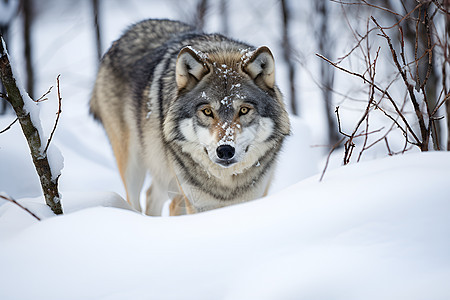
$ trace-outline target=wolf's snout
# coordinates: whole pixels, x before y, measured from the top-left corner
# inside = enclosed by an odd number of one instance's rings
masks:
[[[216,149],[217,155],[219,159],[228,160],[234,157],[235,152],[235,148],[229,145],[221,145]]]

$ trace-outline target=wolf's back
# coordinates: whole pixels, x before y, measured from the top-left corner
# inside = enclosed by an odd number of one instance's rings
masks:
[[[129,88],[136,86],[136,78],[139,80],[147,79],[148,74],[138,74],[141,68],[140,61],[146,60],[147,66],[152,59],[156,64],[158,61],[158,54],[152,55],[156,50],[162,47],[165,43],[189,32],[196,31],[193,27],[180,22],[167,20],[146,20],[132,26],[117,40],[112,45],[102,59],[99,69],[97,78],[90,103],[90,110],[96,119],[101,120],[105,104],[116,107],[120,105],[119,101],[136,93],[135,88]],[[106,100],[107,103],[98,103]]]
[[[186,24],[179,22],[167,20],[146,20],[132,26],[120,39],[113,43],[112,47],[105,56],[102,63],[110,64],[112,67],[117,68],[117,71],[129,70],[129,68],[133,66],[142,58],[175,37],[194,30],[194,28]]]

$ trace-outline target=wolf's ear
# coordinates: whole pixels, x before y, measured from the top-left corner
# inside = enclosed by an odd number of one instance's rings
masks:
[[[178,55],[176,63],[176,82],[179,90],[184,89],[192,89],[203,77],[209,70],[206,61],[207,57],[206,54],[196,50],[189,46],[182,48]]]
[[[275,64],[273,56],[271,52],[268,47],[262,46],[253,52],[250,57],[246,56],[243,60],[243,71],[247,73],[255,82],[259,86],[262,88],[267,88],[272,89],[275,84]]]

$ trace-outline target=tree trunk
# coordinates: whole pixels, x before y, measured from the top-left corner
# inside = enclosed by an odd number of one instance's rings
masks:
[[[5,23],[7,24],[0,24],[0,34],[4,39],[6,44],[8,41],[8,33],[9,23]],[[0,115],[5,114],[8,110],[8,103],[7,101],[3,101],[0,97],[1,104],[0,105]],[[6,90],[2,83],[0,83],[0,93],[2,94],[6,94]]]
[[[10,25],[16,14],[18,5],[17,5],[11,1],[7,0],[0,0],[4,3],[0,6],[7,11],[2,13],[5,14],[0,22],[0,35],[2,35],[6,44],[9,40],[9,29]],[[0,99],[0,114],[6,114],[7,112],[12,110],[8,102]],[[6,94],[6,90],[0,81],[0,93]]]
[[[296,95],[295,90],[295,81],[296,77],[295,68],[292,58],[292,46],[290,41],[289,32],[290,18],[288,5],[287,0],[281,0],[282,17],[283,21],[282,34],[283,39],[282,43],[284,59],[288,68],[288,73],[290,89],[290,104],[291,110],[293,115],[298,115],[298,111]]]
[[[337,125],[334,113],[335,109],[333,105],[333,93],[332,93],[334,81],[334,68],[328,63],[323,62],[320,64],[320,68],[322,91],[322,95],[324,106],[326,113],[328,132],[328,142],[330,146],[335,145],[340,138],[339,136]],[[334,45],[330,37],[328,26],[329,22],[328,0],[317,0],[315,3],[316,7],[316,11],[319,21],[319,27],[316,35],[318,44],[318,49],[321,55],[331,60],[333,59],[333,55],[332,50]]]
[[[41,142],[41,138],[38,130],[33,123],[31,117],[30,112],[26,111],[24,107],[24,101],[15,81],[8,56],[2,42],[0,44],[0,78],[7,91],[7,100],[12,106],[17,116],[30,149],[34,165],[39,176],[46,203],[52,210],[56,214],[62,214],[62,209],[60,199],[60,195],[58,191],[58,182],[59,176],[52,180],[52,172],[47,157],[47,153],[43,149]]]
[[[102,51],[101,34],[99,16],[99,0],[92,0],[93,15],[94,27],[96,35],[96,44],[98,61],[99,63],[103,54]]]
[[[434,26],[428,22],[429,12],[433,13],[427,3],[423,9],[422,15],[419,16],[421,21],[419,27],[419,39],[420,47],[418,57],[422,57],[425,51],[430,51],[419,62],[419,75],[418,73],[419,82],[423,83],[430,69],[429,77],[426,82],[425,88],[426,98],[428,102],[428,106],[432,109],[437,105],[439,95],[438,88],[438,77],[437,70],[434,66],[436,61],[435,56],[436,51],[435,51],[433,46]],[[433,121],[434,125],[431,130],[434,148],[434,150],[440,150],[440,146],[442,142],[440,121]]]
[[[196,14],[194,22],[196,28],[201,31],[204,30],[205,22],[206,15],[208,10],[208,0],[199,0],[197,5]]]
[[[23,0],[24,26],[24,54],[26,63],[27,83],[27,91],[29,96],[34,100],[34,76],[32,60],[32,51],[31,32],[33,13],[33,7],[32,5],[33,1],[29,0]]]
[[[220,5],[221,23],[221,27],[222,27],[221,31],[224,35],[228,35],[229,31],[229,23],[228,4],[228,0],[220,0]]]

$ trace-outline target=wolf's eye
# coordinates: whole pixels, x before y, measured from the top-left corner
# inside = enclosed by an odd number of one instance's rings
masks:
[[[205,116],[212,117],[213,117],[213,114],[211,109],[210,108],[206,108],[201,111],[203,112]]]
[[[245,115],[249,112],[250,109],[247,107],[241,107],[239,113],[240,116]]]

